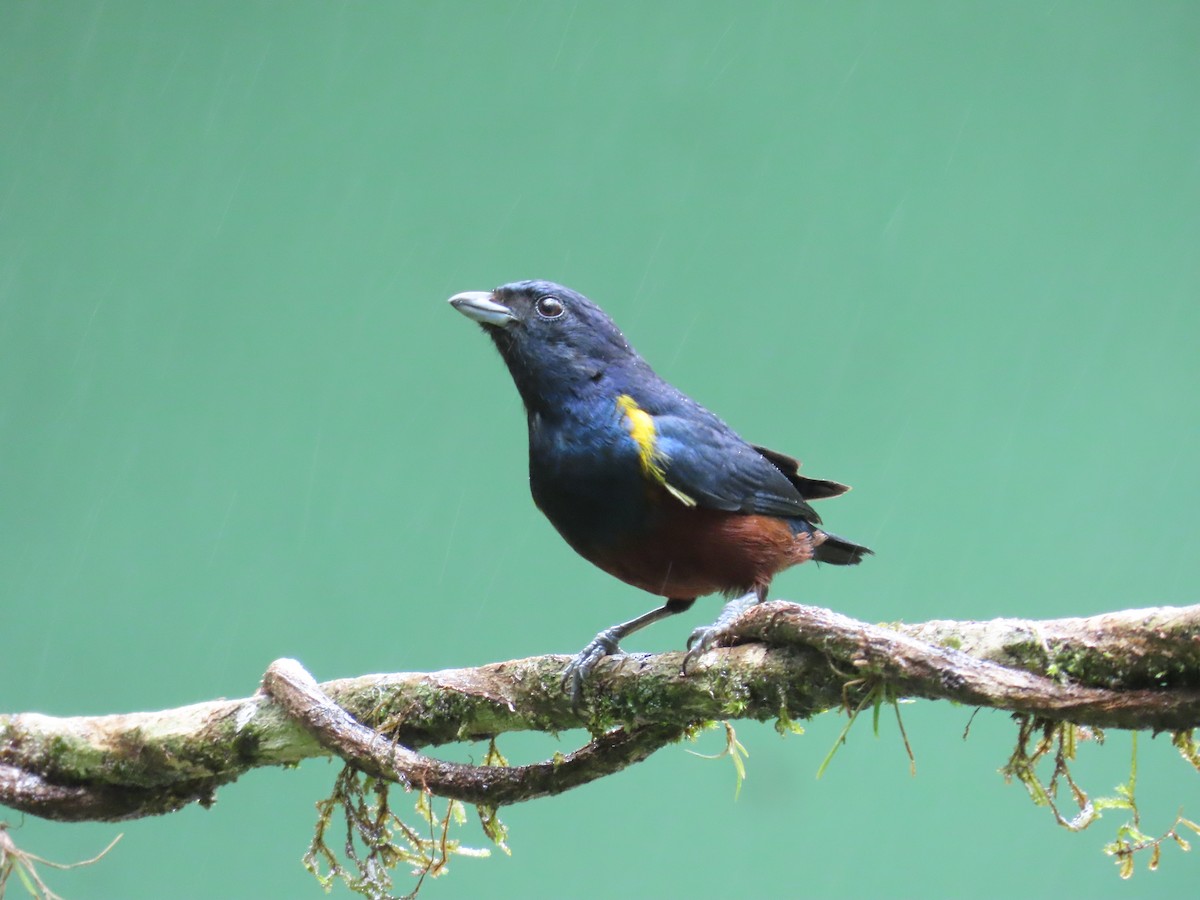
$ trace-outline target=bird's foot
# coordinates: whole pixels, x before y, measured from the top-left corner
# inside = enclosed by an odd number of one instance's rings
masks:
[[[749,608],[762,600],[755,590],[727,602],[712,625],[698,627],[693,630],[687,641],[688,650],[681,664],[681,674],[686,676],[689,666],[701,655],[727,636],[730,624]]]
[[[714,624],[695,628],[690,635],[687,642],[688,651],[685,655],[681,665],[681,674],[686,676],[690,665],[700,656],[716,644],[720,638],[724,636],[727,626]]]
[[[622,636],[618,626],[600,631],[580,652],[575,655],[564,669],[560,685],[565,689],[570,681],[572,705],[577,711],[582,705],[584,683],[600,660],[609,655],[621,655],[618,642]]]

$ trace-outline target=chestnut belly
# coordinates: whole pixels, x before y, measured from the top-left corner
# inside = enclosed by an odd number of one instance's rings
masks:
[[[604,548],[593,548],[586,555],[593,563],[615,577],[651,593],[670,598],[691,598],[717,592],[733,595],[768,586],[775,573],[812,558],[814,547],[825,536],[817,530],[794,532],[788,521],[770,516],[742,514],[678,505],[647,531]]]

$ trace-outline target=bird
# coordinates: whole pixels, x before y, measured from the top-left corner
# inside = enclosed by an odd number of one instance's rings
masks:
[[[528,425],[529,481],[533,501],[570,547],[587,560],[621,581],[665,599],[659,607],[600,631],[564,668],[577,705],[589,675],[603,657],[621,653],[620,642],[641,628],[690,609],[698,597],[720,592],[730,599],[714,623],[692,631],[682,669],[719,639],[728,624],[753,604],[764,602],[776,573],[809,560],[840,566],[856,565],[873,550],[824,530],[810,502],[845,494],[846,484],[801,475],[797,458],[747,442],[717,416],[656,374],[602,308],[580,293],[551,281],[529,280],[505,284],[490,291],[466,291],[448,298],[451,306],[480,325],[498,349],[524,405]]]

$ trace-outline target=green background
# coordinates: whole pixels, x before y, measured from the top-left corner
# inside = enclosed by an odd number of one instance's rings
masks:
[[[73,715],[151,709],[250,693],[273,657],[297,656],[319,677],[460,666],[577,648],[597,630],[654,602],[591,568],[565,546],[529,501],[520,401],[489,342],[444,303],[449,294],[531,276],[563,281],[601,302],[657,369],[754,440],[804,458],[807,471],[857,487],[822,509],[831,527],[878,550],[860,570],[802,567],[777,578],[775,593],[873,620],[1071,615],[1196,600],[1200,358],[1200,5],[1183,3],[43,3],[2,0],[0,10],[0,564],[4,576],[0,709]],[[1086,834],[1070,835],[996,773],[1013,743],[1008,718],[964,709],[921,703],[904,708],[918,768],[912,779],[893,721],[856,729],[822,781],[813,775],[844,721],[830,714],[785,741],[768,726],[738,726],[751,758],[740,799],[731,767],[669,747],[635,769],[561,797],[508,810],[513,857],[458,861],[423,896],[1193,896],[1200,860],[1167,847],[1162,871],[1121,882],[1100,849],[1123,819],[1112,812]],[[68,898],[321,897],[298,861],[336,767],[314,761],[295,771],[260,771],[221,791],[217,807],[119,826],[57,825],[25,818],[17,843],[62,861],[92,855],[118,830],[127,836],[101,865],[53,877]],[[1162,740],[1142,740],[1140,787],[1147,831],[1164,831],[1180,808],[1200,819],[1200,780]],[[1078,774],[1100,795],[1127,776],[1130,738],[1113,732],[1104,747],[1085,746]],[[718,610],[715,598],[629,642],[632,650],[670,650]],[[536,760],[584,738],[502,740],[513,760]]]

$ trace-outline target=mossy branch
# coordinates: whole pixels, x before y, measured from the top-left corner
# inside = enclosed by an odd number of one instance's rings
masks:
[[[442,795],[495,806],[560,792],[638,761],[701,722],[722,719],[807,718],[885,684],[890,695],[942,699],[1086,726],[1177,732],[1200,726],[1200,606],[1132,610],[1089,618],[1042,621],[932,622],[917,625],[875,626],[822,609],[777,601],[752,608],[728,628],[730,647],[709,651],[681,676],[682,653],[626,656],[601,662],[589,681],[585,709],[576,710],[560,684],[566,656],[546,656],[426,674],[370,675],[316,685],[298,664],[281,660],[269,669],[262,690],[247,699],[209,702],[162,712],[59,719],[33,713],[0,716],[0,803],[42,817],[65,820],[116,820],[170,812],[192,802],[211,803],[216,789],[251,769],[337,754],[364,771]],[[575,753],[531,766],[457,766],[415,752],[429,746],[484,739],[510,731],[558,732],[581,727],[591,730],[594,741]]]

